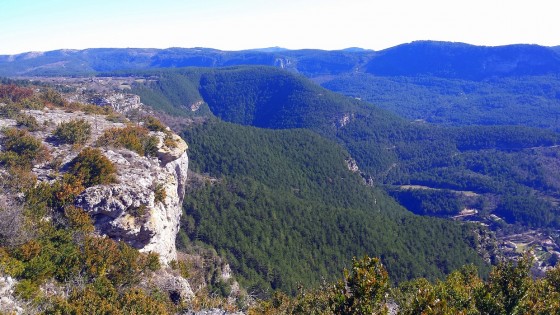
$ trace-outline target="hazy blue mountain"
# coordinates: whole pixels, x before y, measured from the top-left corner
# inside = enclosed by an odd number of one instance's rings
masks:
[[[560,57],[551,48],[534,45],[513,45],[494,47],[477,46],[459,43],[424,41],[418,41],[401,45],[381,51],[366,65],[365,72],[383,76],[409,76],[428,75],[438,77],[478,80],[495,76],[511,76],[540,75],[560,72]]]
[[[557,53],[558,49],[534,45],[512,45],[493,47],[477,46],[459,43],[424,41],[419,41],[397,46],[377,52],[354,47],[346,49],[331,51],[311,49],[297,50],[289,50],[277,47],[239,51],[223,51],[207,48],[179,48],[157,49],[123,48],[102,48],[79,50],[59,50],[41,53],[34,52],[8,56],[0,56],[0,76],[59,75],[138,69],[169,67],[215,67],[239,65],[261,65],[274,66],[301,73],[310,77],[325,75],[338,75],[348,73],[371,73],[379,76],[428,75],[447,78],[474,79],[478,80],[495,76],[541,75],[560,72],[560,57]]]
[[[276,46],[274,47],[259,48],[253,49],[249,49],[246,51],[252,51],[269,53],[273,53],[289,51],[289,49],[284,48]]]

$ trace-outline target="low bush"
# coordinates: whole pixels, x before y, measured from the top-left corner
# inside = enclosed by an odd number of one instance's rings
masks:
[[[116,181],[116,168],[110,160],[106,157],[103,154],[98,148],[94,148],[86,147],[70,163],[69,173],[81,180],[85,188],[96,185],[112,183]]]
[[[7,100],[13,102],[18,102],[24,99],[31,97],[33,94],[33,90],[29,88],[24,87],[20,87],[14,84],[2,84],[0,87],[0,100]]]
[[[21,298],[28,300],[30,300],[36,297],[40,294],[40,291],[38,285],[34,282],[30,280],[26,279],[25,279],[17,283],[14,289],[14,291],[15,295]]]
[[[62,96],[58,92],[54,90],[49,88],[41,93],[39,97],[44,104],[49,107],[62,107],[66,105],[67,103]]]
[[[144,127],[151,131],[161,132],[165,132],[167,131],[167,127],[160,121],[156,118],[152,116],[146,116],[144,119]]]
[[[1,140],[5,151],[0,154],[0,163],[8,165],[8,166],[15,165],[30,167],[34,163],[38,163],[46,161],[50,158],[50,154],[47,149],[42,143],[42,142],[34,137],[28,132],[24,130],[19,130],[15,128],[7,128],[2,130],[5,137]]]
[[[91,135],[91,127],[90,123],[82,119],[77,120],[73,120],[68,122],[64,122],[60,123],[54,132],[53,137],[58,141],[62,143],[71,144],[85,144]]]
[[[10,256],[4,248],[0,247],[0,273],[8,275],[14,277],[18,277],[23,273],[24,269],[24,263],[17,259]]]
[[[3,117],[12,119],[16,119],[16,117],[20,114],[21,110],[21,106],[20,104],[12,103],[7,103],[9,104],[4,104],[0,105],[0,117]]]
[[[86,233],[89,233],[94,231],[93,223],[91,218],[83,209],[73,206],[67,206],[64,210],[65,215],[68,221],[68,225],[73,229]]]
[[[21,113],[15,117],[16,119],[16,123],[18,127],[24,127],[28,129],[30,131],[36,131],[41,129],[40,126],[35,117],[25,114]]]
[[[159,202],[164,203],[167,196],[165,189],[163,184],[155,184],[154,191],[154,200],[156,203]]]
[[[123,128],[113,128],[107,129],[101,137],[97,141],[96,145],[101,146],[123,147],[133,151],[143,156],[155,156],[157,153],[157,148],[159,141],[157,137],[149,135],[149,130],[145,127],[129,125]]]

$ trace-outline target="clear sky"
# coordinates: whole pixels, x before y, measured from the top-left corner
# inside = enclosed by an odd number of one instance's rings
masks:
[[[236,50],[277,46],[293,49],[309,48],[336,49],[359,47],[377,50],[416,40],[440,40],[492,46],[519,43],[530,43],[551,46],[560,45],[560,20],[557,9],[557,0],[312,0],[78,0],[0,0],[0,54],[12,54],[30,51],[108,47],[166,48],[171,47],[207,47],[225,50]]]

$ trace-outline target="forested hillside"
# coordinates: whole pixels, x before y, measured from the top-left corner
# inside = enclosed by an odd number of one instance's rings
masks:
[[[383,77],[369,74],[354,74],[339,76],[321,84],[327,89],[364,100],[411,120],[418,120],[436,124],[461,126],[462,125],[518,125],[550,129],[560,131],[560,80],[557,75],[543,76],[497,77],[482,81],[440,78],[430,75],[408,77],[402,76]]]
[[[456,198],[457,206],[440,213],[432,209],[419,209],[417,213],[444,214],[457,214],[462,208],[474,206],[484,214],[499,213],[507,222],[538,227],[556,227],[559,223],[555,201],[560,187],[555,178],[559,171],[553,162],[558,150],[555,146],[560,139],[558,134],[547,130],[524,127],[502,126],[441,127],[405,120],[365,102],[343,97],[313,84],[306,79],[274,68],[252,67],[216,69],[173,70],[171,77],[161,71],[159,81],[136,88],[143,91],[149,89],[171,104],[177,91],[161,88],[168,86],[179,76],[198,79],[199,89],[193,93],[193,99],[200,99],[206,103],[213,114],[224,120],[240,124],[276,129],[295,128],[305,128],[316,132],[343,145],[357,162],[362,171],[373,178],[376,183],[388,185],[391,191],[404,185],[419,185],[424,188],[434,189],[430,193],[435,199],[447,199],[449,195],[436,189],[449,189],[457,191]],[[526,202],[508,202],[514,195]],[[159,104],[146,99],[146,103],[157,108]],[[402,190],[398,195],[414,193],[409,190]]]
[[[347,167],[348,154],[337,144],[307,130],[269,130],[242,126],[212,120],[204,124],[184,131],[183,135],[189,147],[193,170],[216,179],[203,181],[187,192],[182,230],[188,238],[183,238],[184,247],[197,240],[212,245],[244,279],[249,291],[264,292],[270,288],[295,293],[299,282],[314,286],[324,279],[332,280],[353,256],[361,256],[366,253],[379,256],[390,271],[392,281],[401,281],[417,277],[438,278],[467,262],[475,263],[485,269],[484,264],[474,249],[479,240],[470,227],[442,220],[415,216],[403,209],[381,190],[364,185],[359,175],[351,172]]]
[[[194,69],[140,73],[133,90],[155,108],[172,115],[198,119],[182,130],[182,137],[188,141],[193,171],[177,243],[185,251],[207,247],[227,260],[251,294],[273,297],[244,309],[253,314],[381,312],[390,308],[406,315],[429,310],[438,313],[480,312],[503,313],[532,310],[550,314],[558,311],[558,268],[550,270],[541,281],[529,277],[530,260],[527,256],[517,264],[501,263],[485,281],[476,274],[488,275],[487,259],[493,254],[493,241],[486,228],[437,218],[416,216],[405,210],[386,194],[386,190],[405,206],[422,214],[441,216],[454,214],[466,205],[479,207],[481,212],[494,213],[519,226],[557,228],[559,223],[555,201],[558,196],[558,134],[538,129],[500,126],[451,128],[412,123],[359,100],[346,98],[321,88],[303,78],[270,68],[243,67],[216,70]],[[80,162],[59,169],[67,174],[52,185],[36,184],[28,165],[23,168],[18,164],[53,159],[34,137],[48,128],[54,132],[50,145],[75,143],[71,150],[82,149],[79,135],[91,132],[92,124],[78,132],[66,132],[81,125],[38,123],[27,113],[46,111],[100,113],[113,124],[126,119],[107,109],[67,102],[53,91],[45,88],[39,97],[29,98],[34,90],[25,88],[20,100],[10,96],[18,89],[11,86],[3,90],[1,117],[15,127],[2,129],[1,176],[10,179],[1,185],[5,192],[25,191],[18,207],[4,201],[0,213],[9,217],[18,212],[29,225],[13,227],[36,232],[18,236],[7,223],[2,226],[0,260],[3,274],[18,280],[11,294],[28,302],[27,309],[46,309],[48,313],[118,312],[123,309],[141,313],[166,314],[216,305],[207,294],[228,296],[232,282],[223,281],[216,266],[205,260],[209,288],[188,301],[177,301],[177,292],[166,293],[148,286],[138,278],[160,269],[155,256],[141,254],[124,244],[94,236],[90,217],[69,204],[72,196],[100,178]],[[102,137],[132,148],[150,156],[150,143],[133,136],[121,139],[122,134],[113,132]],[[153,118],[131,113],[132,122],[125,129],[166,128]],[[182,261],[171,262],[173,272],[192,279],[198,270]],[[53,161],[43,166],[57,171],[61,163]],[[67,293],[45,294],[51,285]],[[108,163],[102,158],[93,156],[89,163]],[[367,254],[381,259],[353,259]],[[342,268],[352,266],[337,283]],[[356,159],[363,172],[357,171],[352,158]],[[40,217],[49,212],[55,220]],[[446,280],[432,282],[417,277]],[[236,307],[248,307],[240,299]],[[74,261],[74,268],[63,267]],[[165,291],[170,285],[161,283]]]
[[[544,281],[529,278],[530,258],[498,265],[485,281],[479,275],[488,276],[489,265],[505,255],[518,255],[527,248],[533,249],[541,275],[560,258],[560,103],[560,56],[557,48],[526,45],[483,47],[457,43],[420,41],[380,51],[350,49],[338,51],[269,49],[228,52],[205,48],[64,50],[0,57],[0,75],[103,75],[122,78],[112,91],[108,78],[53,78],[65,97],[92,100],[134,93],[122,98],[149,105],[157,116],[174,127],[188,143],[192,169],[177,245],[188,254],[203,251],[210,257],[223,257],[250,294],[274,298],[253,307],[255,313],[352,312],[358,308],[367,314],[397,305],[402,313],[416,314],[428,310],[443,313],[507,313],[537,310],[544,314],[558,310],[558,267],[547,273]],[[34,225],[57,228],[38,229],[37,244],[22,243],[0,252],[0,264],[19,267],[11,274],[20,281],[18,295],[31,300],[49,278],[66,281],[61,272],[67,253],[78,262],[85,232],[74,231],[70,210],[64,209],[54,221],[30,220]],[[69,296],[77,308],[90,288],[97,299],[100,286],[117,289],[103,306],[126,305],[129,288],[118,283],[135,268],[148,274],[149,264],[129,268],[118,266],[108,287],[87,266],[77,276],[89,278],[87,286]],[[19,129],[41,128],[25,116],[13,116],[23,110],[38,110],[59,102],[61,107],[76,106],[46,88],[39,103],[2,98],[2,113]],[[204,275],[208,293],[225,297],[232,292],[233,281],[224,281],[219,274],[229,273],[210,262]],[[42,187],[41,206],[58,207],[62,190],[71,194],[72,187]],[[12,169],[18,156],[8,152],[0,160],[0,166]],[[138,109],[130,111],[131,126],[147,123]],[[157,304],[170,310],[177,306],[169,295]],[[187,276],[191,270],[184,261],[174,267]],[[332,283],[348,265],[353,269],[338,282]],[[19,135],[12,130],[1,129],[4,139]],[[113,256],[125,255],[129,249],[120,245]],[[378,259],[350,260],[367,254]],[[12,147],[11,141],[2,140],[2,149]],[[149,143],[143,143],[139,149],[150,153]],[[155,290],[146,301],[158,302]],[[144,257],[131,251],[131,261]],[[72,250],[61,253],[57,249],[68,246]],[[122,119],[108,114],[107,121]],[[3,172],[13,178],[22,174]],[[20,185],[16,179],[5,185]],[[460,268],[469,262],[477,266]],[[370,290],[362,297],[355,293]]]
[[[348,49],[336,51],[309,50],[291,50],[276,48],[239,51],[222,51],[208,48],[128,49],[108,49],[65,50],[26,53],[10,56],[0,56],[0,75],[25,76],[92,75],[117,71],[188,67],[202,67],[211,68],[240,65],[265,65],[284,69],[313,79],[327,88],[346,95],[359,98],[391,111],[405,118],[449,125],[520,125],[558,130],[560,113],[559,89],[560,58],[557,47],[545,47],[534,45],[511,45],[494,47],[478,46],[459,43],[428,41],[417,41],[378,51],[358,49]],[[158,100],[170,112],[171,107]]]
[[[411,43],[399,45],[379,52],[365,67],[365,72],[380,76],[407,76],[430,75],[437,77],[454,79],[480,80],[495,77],[515,77],[528,75],[557,74],[560,70],[560,57],[551,48],[534,45],[519,44],[494,47],[478,46],[461,43],[440,42],[432,41],[416,41]]]

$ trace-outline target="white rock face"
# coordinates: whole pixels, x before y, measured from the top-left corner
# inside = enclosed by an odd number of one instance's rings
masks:
[[[145,157],[126,149],[100,148],[105,156],[111,160],[117,169],[117,184],[101,185],[88,188],[76,198],[75,204],[88,212],[93,219],[98,233],[116,240],[122,240],[143,252],[155,252],[160,254],[161,262],[165,264],[176,258],[175,238],[178,231],[188,167],[187,144],[178,136],[172,133],[170,138],[176,144],[171,147],[165,145],[166,134],[162,132],[149,132],[159,139],[157,157]],[[92,125],[92,136],[86,145],[92,145],[108,128],[123,128],[124,124],[106,120],[103,115],[94,115],[77,112],[67,112],[59,109],[29,110],[25,112],[36,118],[39,124],[49,126],[44,130],[34,132],[34,136],[44,141],[52,155],[61,159],[64,166],[78,154],[79,150],[75,150],[69,145],[54,145],[46,141],[59,123],[82,118]],[[36,165],[33,170],[40,180],[51,180],[57,176],[46,165]],[[11,120],[1,120],[8,126],[16,123]],[[160,200],[156,200],[156,189],[160,192]]]
[[[175,237],[178,232],[188,168],[188,157],[185,151],[187,147],[183,140],[177,138],[179,150],[174,150],[174,159],[168,148],[160,151],[165,151],[166,161],[154,158],[143,157],[129,150],[109,150],[104,153],[115,165],[118,170],[118,183],[114,184],[90,187],[77,197],[75,204],[89,213],[92,217],[97,230],[113,239],[123,241],[143,252],[155,252],[159,254],[162,263],[166,264],[170,261],[176,259]],[[164,200],[156,200],[156,190],[163,191]]]
[[[149,281],[157,287],[162,290],[169,293],[174,300],[176,300],[172,302],[186,301],[190,301],[195,295],[188,281],[184,278],[174,273],[167,270],[162,269],[155,273]]]
[[[23,310],[22,306],[18,303],[17,299],[13,295],[14,287],[18,281],[9,276],[0,276],[0,313],[5,314],[23,314]]]
[[[185,151],[179,158],[166,164],[164,168],[166,176],[163,186],[166,193],[165,203],[157,203],[151,213],[151,217],[145,226],[149,229],[157,231],[150,240],[148,244],[140,250],[147,252],[151,251],[159,253],[162,261],[166,263],[177,258],[175,242],[176,236],[179,230],[180,221],[180,217],[182,213],[182,203],[184,198],[185,186],[187,178],[188,162],[188,157]]]

